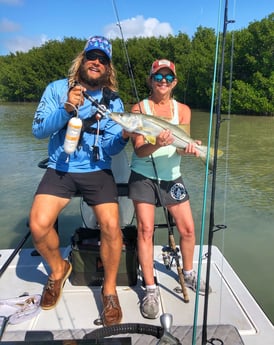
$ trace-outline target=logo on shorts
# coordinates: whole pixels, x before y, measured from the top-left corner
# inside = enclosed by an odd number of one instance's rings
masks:
[[[183,184],[181,183],[176,183],[171,187],[170,192],[171,197],[176,200],[183,200],[185,198],[186,194],[186,190]]]

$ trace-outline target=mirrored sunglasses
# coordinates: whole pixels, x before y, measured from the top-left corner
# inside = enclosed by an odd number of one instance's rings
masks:
[[[160,82],[164,79],[165,79],[167,83],[172,83],[174,81],[175,77],[174,75],[170,74],[162,75],[164,74],[158,73],[152,75],[152,79],[156,82]]]
[[[109,64],[110,61],[108,57],[104,55],[101,55],[93,51],[89,51],[85,53],[85,56],[87,60],[94,61],[98,59],[99,61],[102,65],[106,65]]]

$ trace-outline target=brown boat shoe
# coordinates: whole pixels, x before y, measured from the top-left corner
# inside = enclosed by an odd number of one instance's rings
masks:
[[[53,279],[49,278],[47,284],[45,285],[40,304],[41,308],[45,310],[49,310],[55,307],[59,300],[60,299],[63,287],[72,270],[72,265],[66,260],[65,259],[66,265],[64,275],[61,279],[55,280],[51,280]]]
[[[103,292],[103,287],[101,291],[101,295],[103,306],[103,311],[101,317],[102,317],[102,321],[104,326],[108,326],[115,325],[120,323],[122,319],[122,312],[119,301],[118,296],[116,291],[114,295],[104,295]]]

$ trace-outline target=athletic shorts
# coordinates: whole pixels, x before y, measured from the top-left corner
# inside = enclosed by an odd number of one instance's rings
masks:
[[[157,206],[164,206],[176,204],[184,202],[189,200],[189,196],[184,184],[182,177],[177,178],[173,181],[160,181],[160,183],[156,180],[148,178],[142,175],[132,171],[129,180],[129,198],[135,201],[143,202],[156,205]],[[161,194],[159,198],[159,188]]]
[[[78,194],[82,196],[84,201],[91,206],[106,203],[118,203],[118,196],[117,187],[112,174],[111,170],[105,170],[83,173],[71,173],[58,171],[51,168],[48,168],[41,181],[37,189],[36,194],[42,194],[53,195],[58,197],[70,199]]]

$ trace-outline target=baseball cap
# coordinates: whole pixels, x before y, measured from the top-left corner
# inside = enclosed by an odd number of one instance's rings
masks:
[[[99,50],[105,53],[110,60],[112,57],[112,46],[109,40],[103,36],[93,36],[89,38],[84,48],[84,51],[87,52],[93,50]]]
[[[169,68],[176,77],[176,71],[174,63],[168,60],[164,59],[162,59],[154,61],[151,68],[150,75],[152,75],[158,72],[160,69],[165,68]]]

